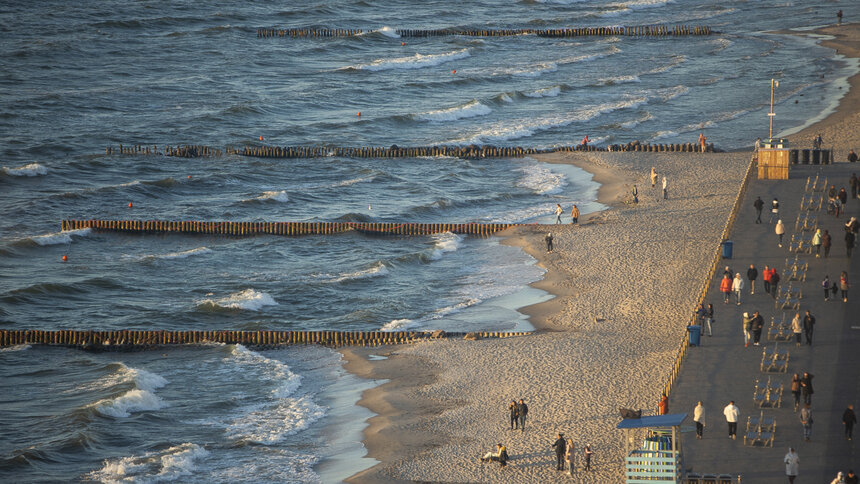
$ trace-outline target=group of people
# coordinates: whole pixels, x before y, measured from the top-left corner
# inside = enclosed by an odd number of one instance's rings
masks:
[[[575,471],[576,461],[575,459],[576,453],[575,445],[572,438],[565,439],[563,433],[559,432],[556,439],[551,446],[555,452],[556,458],[556,470],[564,471],[567,468],[569,475],[573,475]],[[590,444],[586,444],[582,452],[583,460],[583,470],[587,471],[591,471],[591,461],[593,453]]]
[[[659,176],[654,166],[652,166],[650,173],[650,178],[652,189],[656,187]],[[668,183],[665,174],[662,178],[662,196],[664,200],[668,199]],[[638,191],[637,189],[635,199],[638,204]],[[634,190],[636,190],[636,186],[634,184]]]
[[[737,305],[741,305],[742,301],[742,295],[748,282],[751,296],[755,294],[755,285],[760,273],[753,263],[750,265],[746,272],[746,282],[742,277],[740,273],[734,273],[733,277],[731,267],[726,266],[723,273],[723,278],[720,283],[720,290],[724,295],[724,303],[728,305],[733,295]],[[763,280],[764,292],[770,295],[775,299],[778,295],[779,286],[781,279],[779,272],[774,268],[765,265],[761,275]]]
[[[756,218],[755,223],[758,224],[762,223],[761,217],[763,210],[764,206],[764,202],[759,195],[753,203],[753,205],[756,211]],[[775,197],[771,203],[771,215],[768,223],[773,223],[774,220],[781,222],[779,218],[779,200]]]
[[[575,203],[573,204],[570,215],[571,219],[571,224],[577,224],[580,216],[580,211]],[[558,202],[556,208],[554,212],[556,216],[556,224],[562,224],[562,217],[564,210]]]

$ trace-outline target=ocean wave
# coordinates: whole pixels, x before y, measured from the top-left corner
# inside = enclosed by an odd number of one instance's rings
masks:
[[[635,10],[639,10],[651,8],[657,8],[665,6],[671,3],[675,3],[674,0],[630,0],[613,4],[607,4],[606,7],[615,7],[623,9]]]
[[[205,247],[199,247],[197,248],[191,249],[183,251],[164,254],[143,256],[141,259],[160,259],[164,260],[179,259],[184,259],[188,257],[210,253],[213,251]]]
[[[686,94],[690,92],[690,88],[682,85],[677,86],[658,90],[657,95],[665,102],[676,98]]]
[[[341,70],[360,70],[379,71],[393,69],[416,69],[439,65],[444,63],[469,57],[470,53],[468,49],[461,49],[459,50],[437,54],[416,54],[412,56],[389,59],[378,59],[368,64],[359,64],[339,69]]]
[[[601,79],[599,82],[602,85],[612,85],[626,83],[635,83],[642,82],[638,75],[625,75],[623,76],[619,76]]]
[[[217,300],[207,299],[197,303],[198,308],[205,309],[215,309],[219,308],[234,309],[257,311],[266,306],[278,304],[270,295],[264,292],[259,292],[250,288]]]
[[[646,111],[643,115],[639,117],[634,119],[620,124],[620,127],[627,129],[630,129],[644,122],[645,122],[655,118],[651,113]]]
[[[416,321],[411,319],[395,319],[384,325],[380,328],[380,331],[403,331],[407,330],[412,329],[420,325],[420,321]]]
[[[434,241],[434,245],[428,256],[430,260],[438,260],[446,253],[453,252],[459,249],[464,238],[463,236],[455,234],[451,232],[443,232],[445,233],[434,234],[430,236]]]
[[[193,443],[188,442],[162,450],[149,452],[139,456],[133,456],[104,460],[102,468],[91,472],[86,475],[89,479],[109,484],[135,482],[165,482],[174,481],[183,476],[191,475],[197,468],[196,462],[210,454],[205,448]]]
[[[473,100],[465,104],[446,109],[431,111],[412,116],[417,120],[438,122],[449,121],[486,115],[491,113],[492,109],[476,100]]]
[[[48,172],[47,168],[38,163],[31,163],[24,166],[14,168],[2,167],[2,171],[9,176],[24,177],[42,176],[47,174]]]
[[[523,176],[516,182],[516,186],[527,188],[538,194],[551,194],[558,193],[564,187],[568,185],[567,177],[563,174],[554,172],[543,165],[535,163],[525,165],[521,169]]]
[[[101,400],[89,406],[96,409],[101,414],[117,418],[126,418],[135,412],[157,410],[165,407],[166,403],[153,391],[164,386],[168,383],[166,379],[157,374],[140,369],[130,368],[121,364],[120,369],[103,383],[106,387],[121,383],[133,382],[134,388],[117,397]]]
[[[561,86],[553,86],[551,87],[544,88],[529,92],[523,93],[524,96],[532,98],[551,97],[555,97],[559,95],[561,91]]]
[[[260,195],[254,198],[242,200],[242,202],[248,203],[249,202],[266,201],[285,202],[289,202],[289,197],[285,189],[278,191],[265,191]]]
[[[654,74],[666,72],[686,62],[687,61],[687,57],[683,55],[675,55],[668,64],[654,68],[645,72],[639,75]]]
[[[31,348],[31,345],[25,344],[17,344],[19,345],[15,345],[7,347],[0,348],[0,352],[11,352],[22,351],[27,350]]]
[[[74,237],[84,237],[89,236],[93,231],[89,228],[84,228],[75,230],[65,231],[37,236],[34,236],[23,239],[19,242],[31,242],[41,246],[45,246],[61,244],[68,244],[72,242]]]
[[[400,34],[397,34],[396,29],[391,27],[385,26],[381,28],[372,32],[378,33],[390,38],[400,38]]]
[[[339,283],[347,281],[357,280],[385,276],[390,272],[388,268],[383,262],[378,262],[369,268],[349,273],[342,273],[336,276],[332,276],[328,274],[323,275],[328,278],[321,282],[330,283]]]
[[[287,365],[275,359],[268,358],[262,354],[251,350],[242,345],[234,345],[231,350],[227,361],[236,364],[245,371],[250,371],[256,373],[270,381],[275,383],[275,389],[271,391],[274,398],[284,398],[294,393],[301,385],[302,377],[292,372]]]

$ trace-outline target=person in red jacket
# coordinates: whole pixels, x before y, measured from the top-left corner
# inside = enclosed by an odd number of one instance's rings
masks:
[[[725,298],[724,301],[725,304],[728,304],[732,290],[732,281],[726,273],[720,284],[720,291],[724,293]]]
[[[766,294],[770,294],[771,269],[766,264],[762,272],[762,276],[763,280],[764,288]]]

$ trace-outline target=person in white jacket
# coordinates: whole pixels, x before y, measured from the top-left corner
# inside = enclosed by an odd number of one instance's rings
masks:
[[[783,222],[780,218],[775,227],[775,232],[778,237],[778,247],[782,247],[783,236],[784,236],[786,230]]]
[[[799,472],[799,457],[794,448],[790,448],[788,453],[785,455],[784,460],[786,472],[789,484],[793,483]]]
[[[732,283],[732,289],[737,299],[737,305],[741,305],[741,297],[745,284],[739,273],[736,273]]]
[[[736,438],[737,424],[739,417],[739,410],[734,401],[730,401],[730,402],[724,409],[724,415],[728,424],[728,429],[729,437],[734,440]]]
[[[696,425],[696,431],[697,439],[703,439],[703,429],[705,425],[705,408],[700,400],[697,405],[694,409],[693,419]]]

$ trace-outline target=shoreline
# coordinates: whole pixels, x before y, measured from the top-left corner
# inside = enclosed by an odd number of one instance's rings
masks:
[[[640,186],[640,206],[627,211],[621,202],[630,183],[640,179],[647,183],[647,164],[658,164],[658,172],[675,169],[690,159],[714,173],[700,175],[712,182],[714,178],[737,179],[749,151],[681,157],[676,154],[582,153],[543,155],[536,157],[540,162],[573,164],[593,174],[601,185],[597,200],[610,208],[583,216],[579,227],[555,226],[557,250],[551,255],[542,250],[544,226],[522,227],[503,233],[503,244],[521,247],[548,271],[543,279],[530,285],[555,295],[554,299],[520,309],[537,329],[532,337],[462,343],[448,342],[384,348],[389,358],[383,362],[368,362],[372,349],[343,349],[346,370],[363,378],[385,378],[389,381],[365,392],[359,404],[375,413],[364,433],[368,455],[381,463],[349,478],[347,482],[484,481],[546,481],[551,474],[548,469],[549,454],[544,448],[556,428],[576,428],[578,433],[593,435],[591,443],[598,452],[611,457],[615,445],[604,438],[619,440],[602,422],[618,420],[613,412],[621,403],[633,408],[653,408],[656,389],[649,381],[661,387],[686,321],[688,301],[684,294],[667,294],[663,287],[632,282],[623,295],[643,305],[618,300],[602,306],[588,299],[607,281],[588,278],[592,288],[577,288],[573,282],[587,268],[582,262],[602,263],[574,253],[590,229],[622,238],[629,243],[642,243],[635,230],[647,230],[641,225],[624,225],[652,208],[646,220],[665,215],[668,204],[644,199],[653,196],[650,186]],[[532,373],[530,368],[496,368],[488,373],[487,367],[500,356],[527,361],[532,365],[555,364],[562,375],[595,373],[597,381],[590,387],[614,394],[612,382],[625,381],[629,388],[607,404],[605,394],[593,394],[584,408],[578,394],[553,390],[553,377]],[[833,147],[846,152],[852,141],[835,135],[836,129],[858,132],[860,113],[853,108],[860,104],[860,73],[848,78],[850,87],[833,114],[792,135],[798,142],[820,132],[834,142]],[[487,425],[486,418],[501,420],[506,399],[525,394],[528,401],[540,395],[545,412],[540,406],[530,412],[531,428],[539,428],[539,440],[525,432],[521,440],[511,442],[511,434]],[[674,188],[683,180],[683,170],[670,179],[670,202],[680,196],[685,203],[672,205],[670,212],[684,222],[682,212],[700,220],[728,213],[715,199],[733,194],[700,194],[695,190]],[[680,254],[664,252],[658,266],[675,268],[672,284],[689,282],[687,266],[700,270],[696,262],[716,247],[713,236],[700,233],[695,248],[681,247]],[[468,464],[480,450],[486,450],[496,441],[507,442],[513,459],[506,476]],[[853,40],[843,46],[839,38],[819,43],[858,58],[860,44]],[[658,326],[662,320],[664,327],[678,333],[679,339],[666,342],[661,330],[636,334],[640,324]],[[598,469],[583,482],[615,482],[619,469]],[[631,298],[647,288],[669,304],[664,307],[647,306],[647,294]],[[636,349],[612,344],[621,341],[629,342],[641,340],[663,348]],[[811,33],[833,35],[834,30],[856,29],[857,23],[820,29]],[[580,353],[598,355],[609,348],[613,360],[585,359]],[[621,361],[626,365],[622,374],[612,369]],[[563,409],[576,409],[589,415],[571,415]],[[611,312],[582,311],[599,306]],[[617,460],[607,457],[602,461],[612,467]],[[845,159],[842,152],[833,154],[837,162]],[[654,256],[641,259],[654,263]],[[582,301],[571,301],[576,293]],[[602,381],[603,373],[614,373]],[[491,381],[505,388],[485,384]]]

